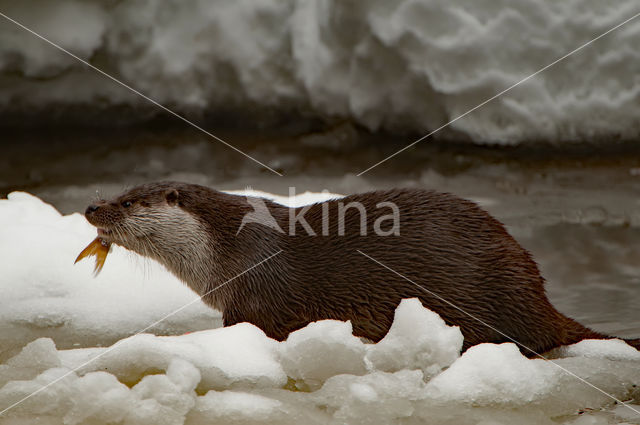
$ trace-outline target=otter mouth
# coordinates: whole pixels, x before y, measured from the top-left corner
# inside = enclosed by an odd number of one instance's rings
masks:
[[[98,237],[105,239],[110,239],[112,232],[111,230],[106,228],[100,227],[97,228],[97,233]]]
[[[133,238],[140,240],[140,237],[133,235],[127,234],[117,227],[111,227],[109,228],[101,226],[96,226],[97,230],[97,237],[105,242],[109,243],[113,243],[124,247],[131,250],[130,244]]]

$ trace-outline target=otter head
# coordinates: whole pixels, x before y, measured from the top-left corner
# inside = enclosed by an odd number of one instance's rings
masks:
[[[188,186],[170,182],[149,184],[136,187],[108,201],[102,199],[86,208],[85,216],[90,223],[98,228],[98,237],[137,253],[158,260],[177,276],[191,285],[194,279],[202,280],[201,270],[192,266],[186,266],[187,263],[204,264],[207,251],[208,237],[203,225],[182,206],[183,191],[188,192]],[[195,271],[199,276],[191,276]]]

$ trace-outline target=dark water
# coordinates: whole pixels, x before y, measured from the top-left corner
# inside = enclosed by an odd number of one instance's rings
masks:
[[[343,194],[379,188],[400,187],[424,187],[451,192],[477,201],[507,225],[511,233],[532,252],[548,282],[548,295],[559,310],[600,331],[627,337],[640,337],[640,153],[627,145],[602,147],[568,146],[561,149],[548,146],[532,148],[480,147],[461,144],[424,142],[359,177],[358,173],[414,140],[410,137],[365,134],[348,124],[339,124],[326,131],[294,127],[278,132],[234,129],[215,134],[284,175],[278,176],[223,145],[190,130],[167,129],[151,131],[136,129],[113,129],[27,133],[23,131],[3,136],[0,164],[0,195],[19,189],[33,193],[66,213],[81,211],[95,195],[108,197],[138,183],[162,179],[175,179],[208,185],[223,190],[251,188],[286,195],[292,185],[297,192],[326,190]]]

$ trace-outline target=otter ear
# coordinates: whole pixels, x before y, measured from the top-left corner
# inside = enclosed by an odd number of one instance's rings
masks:
[[[179,192],[175,189],[168,189],[165,193],[165,198],[168,204],[173,206],[177,204],[178,202],[179,196]]]

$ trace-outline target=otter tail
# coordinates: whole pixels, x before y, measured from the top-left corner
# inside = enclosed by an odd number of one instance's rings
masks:
[[[640,351],[640,338],[636,339],[624,339],[624,340],[626,343]]]
[[[564,317],[566,320],[564,329],[566,330],[562,344],[563,345],[568,345],[573,344],[585,339],[615,339],[616,337],[596,332],[584,326],[572,319]],[[638,339],[623,339],[626,343],[640,351],[640,338]]]

